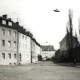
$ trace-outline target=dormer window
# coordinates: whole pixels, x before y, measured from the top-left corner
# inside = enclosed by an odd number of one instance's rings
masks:
[[[6,26],[6,21],[4,20],[2,20],[2,24],[5,24]]]
[[[12,22],[9,22],[9,26],[12,26]]]

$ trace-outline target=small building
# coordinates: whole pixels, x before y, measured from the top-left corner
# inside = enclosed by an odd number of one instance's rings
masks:
[[[51,45],[42,45],[42,53],[41,51],[42,59],[45,60],[50,59],[55,56],[55,51],[53,46]]]

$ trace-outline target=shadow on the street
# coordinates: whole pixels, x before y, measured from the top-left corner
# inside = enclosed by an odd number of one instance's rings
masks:
[[[80,63],[72,64],[74,63],[56,63],[52,62],[55,64],[59,66],[63,66],[72,67],[80,68]]]

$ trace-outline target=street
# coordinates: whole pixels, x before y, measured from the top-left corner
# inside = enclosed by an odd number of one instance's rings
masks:
[[[52,62],[48,61],[44,61],[42,62],[38,62],[30,64],[18,66],[0,66],[0,80],[80,80],[80,67],[78,66],[74,67],[74,66],[59,64],[55,64]]]

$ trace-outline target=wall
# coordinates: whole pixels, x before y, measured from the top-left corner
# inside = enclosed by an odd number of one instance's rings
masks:
[[[0,48],[0,65],[9,65],[11,62],[12,66],[13,64],[17,64],[17,60],[18,59],[14,58],[14,54],[18,55],[17,54],[17,31],[13,29],[7,28],[0,26],[0,45],[1,43]],[[2,35],[2,29],[5,29],[5,36]],[[8,30],[11,30],[11,36],[8,36]],[[5,46],[2,46],[2,40],[5,40]],[[11,41],[11,47],[8,46],[8,41]],[[5,53],[5,59],[2,58],[2,53]],[[13,37],[14,31],[16,32],[16,37]],[[16,41],[16,47],[14,47],[14,41]],[[9,53],[11,53],[11,59],[9,59]]]
[[[21,58],[20,63],[23,64],[30,63],[31,61],[30,62],[31,58],[31,53],[30,55],[31,51],[31,48],[30,50],[31,46],[30,41],[30,37],[27,36],[21,33],[19,33],[19,53],[21,56]]]
[[[41,55],[41,47],[40,46],[36,44],[35,53],[36,51],[35,60],[38,61],[38,55]]]
[[[42,51],[41,53],[43,60],[46,60],[47,58],[51,58],[55,56],[55,51]]]
[[[32,58],[32,62],[33,62],[37,61],[35,59],[36,54],[35,50],[36,44],[34,40],[32,38],[31,43],[31,48]]]

